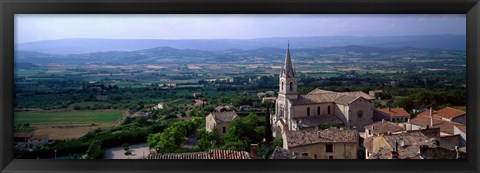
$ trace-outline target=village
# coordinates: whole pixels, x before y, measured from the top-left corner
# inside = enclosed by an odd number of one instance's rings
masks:
[[[189,98],[195,99],[189,111],[175,109],[176,112],[181,112],[181,116],[172,114],[165,117],[161,120],[175,118],[203,122],[199,123],[187,124],[190,130],[176,139],[173,144],[165,145],[158,143],[167,143],[173,138],[167,138],[160,133],[148,135],[148,144],[134,144],[130,146],[126,143],[116,149],[111,148],[104,151],[107,159],[461,159],[466,157],[466,111],[450,106],[437,109],[426,107],[412,110],[404,107],[377,107],[385,95],[383,90],[337,92],[316,87],[305,94],[298,94],[300,85],[290,51],[290,46],[287,47],[284,64],[278,77],[278,91],[268,90],[256,93],[257,101],[243,100],[241,104],[219,104],[208,112],[192,110],[197,107],[204,108],[212,99],[206,100],[202,92],[191,92]],[[114,126],[122,125],[127,126],[133,122],[140,126],[149,126],[162,113],[167,114],[167,103],[161,102],[147,105],[140,101],[137,106],[132,107],[121,116]],[[32,151],[55,143],[55,139],[49,139],[50,135],[38,135],[32,129],[15,132],[15,143],[17,150]],[[237,140],[242,140],[240,135],[232,139],[228,134],[234,121],[264,118],[261,114],[265,116],[265,121],[256,121],[255,137],[247,136],[256,140],[244,140],[232,146],[226,144],[220,145],[221,141],[228,140],[233,143]],[[92,94],[88,99],[97,102],[106,102],[118,99],[108,95],[118,90],[117,86],[98,85],[98,81],[90,81],[85,90]],[[198,83],[213,83],[213,85],[236,82],[240,84],[255,81],[262,81],[263,77],[244,79],[209,79]],[[146,85],[146,89],[164,91],[181,87],[175,83],[157,84]],[[77,159],[96,158],[89,154],[94,148],[94,142],[88,146],[87,154],[77,154],[69,157]],[[69,125],[76,128],[99,129],[97,124]],[[399,82],[389,81],[385,86],[396,87]],[[106,109],[102,105],[97,104],[87,109]],[[84,108],[77,105],[72,107],[73,110],[83,110]],[[74,130],[67,125],[53,127]],[[57,157],[57,149],[53,149],[55,160]],[[246,91],[238,95],[250,95]],[[347,77],[352,77],[356,73],[350,73]],[[31,128],[26,123],[23,128]],[[236,134],[248,134],[243,131]],[[165,147],[174,148],[166,151]],[[252,111],[259,115],[251,115]],[[170,102],[182,101],[177,99]],[[103,154],[96,154],[97,158]]]
[[[282,146],[274,147],[272,155],[266,159],[461,159],[466,157],[466,112],[452,107],[447,107],[437,110],[429,109],[417,110],[421,113],[414,118],[404,109],[400,107],[375,109],[374,104],[378,94],[384,91],[378,90],[371,91],[367,94],[361,91],[343,92],[334,92],[318,88],[305,95],[297,95],[297,82],[289,48],[288,47],[280,78],[279,91],[277,97],[272,97],[273,93],[258,93],[257,96],[262,97],[263,102],[272,102],[275,106],[274,111],[270,112],[270,124],[272,128],[272,136],[282,140]],[[257,144],[250,144],[250,152],[244,151],[222,150],[215,149],[204,152],[188,153],[158,153],[149,155],[147,159],[260,159]],[[235,111],[229,106],[217,106],[215,111],[206,116],[206,131],[210,133],[215,130],[222,138],[229,131],[230,123],[239,117]]]

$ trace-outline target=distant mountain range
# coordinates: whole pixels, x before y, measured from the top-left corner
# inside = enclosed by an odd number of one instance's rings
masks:
[[[466,50],[466,35],[424,35],[422,36],[384,36],[378,37],[368,36],[364,37],[356,36],[329,36],[307,37],[287,37],[248,39],[204,39],[176,40],[154,39],[94,39],[84,38],[41,41],[17,44],[16,51],[32,51],[51,54],[80,54],[98,52],[121,51],[134,51],[162,47],[170,47],[176,49],[191,49],[211,51],[234,49],[249,50],[263,48],[277,48],[286,49],[287,40],[291,41],[292,48],[311,48],[334,47],[354,45],[383,48],[399,48],[403,47],[426,48],[434,48],[456,50]]]
[[[121,65],[144,64],[181,63],[227,62],[231,63],[240,62],[253,62],[257,60],[273,61],[271,60],[279,61],[283,60],[285,53],[285,48],[262,48],[247,50],[236,49],[216,50],[177,49],[169,47],[158,47],[156,48],[146,49],[134,51],[119,51],[99,52],[79,54],[54,54],[26,51],[16,51],[15,54],[16,63],[26,63],[41,64],[54,63],[78,65],[92,64],[99,65]],[[317,48],[292,48],[291,51],[298,59],[305,60],[312,60],[322,58],[318,55],[328,55],[332,54],[357,56],[354,54],[364,54],[358,58],[380,58],[384,59],[394,55],[408,55],[421,54],[426,55],[433,54],[437,54],[441,52],[464,52],[460,51],[441,49],[433,49],[406,47],[394,48],[388,48],[370,47],[354,45],[344,46]],[[373,53],[381,54],[381,56],[369,56]]]

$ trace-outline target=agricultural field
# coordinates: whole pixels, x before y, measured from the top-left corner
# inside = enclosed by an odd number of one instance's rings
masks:
[[[60,111],[56,112],[50,111],[22,112],[15,113],[15,124],[30,124],[36,135],[48,135],[50,139],[71,139],[78,138],[93,130],[100,128],[111,127],[118,123],[122,116],[124,116],[125,111],[119,110],[107,110],[105,111]]]

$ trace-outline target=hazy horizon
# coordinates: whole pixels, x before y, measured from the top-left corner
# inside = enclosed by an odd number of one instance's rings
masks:
[[[42,40],[28,42],[18,43],[16,44],[32,43],[36,42],[49,41],[67,40],[82,39],[86,39],[111,40],[169,40],[173,41],[190,40],[248,40],[261,39],[282,38],[300,38],[321,37],[402,37],[429,36],[445,35],[460,36],[466,36],[466,34],[432,34],[430,35],[396,35],[374,36],[362,36],[346,35],[342,35],[320,36],[312,36],[290,37],[269,37],[247,38],[208,38],[188,39],[189,38],[181,39],[171,39],[143,38],[90,38],[86,37],[82,38],[62,38],[58,39]]]
[[[277,14],[273,15],[257,14],[223,14],[219,15],[207,14],[200,15],[172,14],[146,15],[122,14],[103,15],[39,14],[16,14],[15,19],[15,44],[43,41],[70,39],[110,39],[161,40],[189,40],[212,39],[236,39],[240,40],[270,38],[347,36],[362,37],[404,36],[437,35],[466,35],[466,17],[462,14],[375,14],[341,14],[337,15],[323,14]]]

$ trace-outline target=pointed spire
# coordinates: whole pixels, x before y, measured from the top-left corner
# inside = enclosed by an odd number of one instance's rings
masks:
[[[290,51],[290,45],[288,40],[287,50],[286,53],[285,62],[284,66],[282,70],[282,74],[280,75],[287,77],[295,77],[295,74],[291,60]]]

